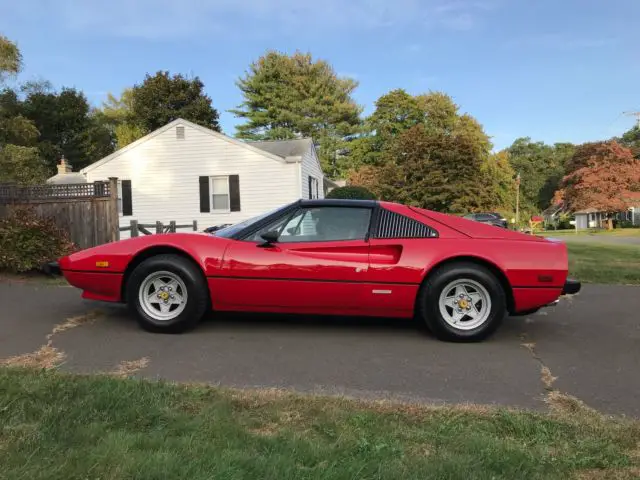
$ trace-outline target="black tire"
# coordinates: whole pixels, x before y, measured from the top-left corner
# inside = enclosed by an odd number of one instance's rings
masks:
[[[503,288],[498,280],[490,270],[480,265],[469,262],[457,262],[440,267],[429,276],[422,286],[417,299],[417,314],[431,332],[440,340],[456,342],[477,342],[485,339],[496,331],[506,316],[506,296]],[[475,328],[468,330],[458,329],[448,323],[443,317],[440,311],[439,302],[441,293],[451,282],[462,279],[469,279],[478,283],[486,289],[491,301],[490,313],[484,323]]]
[[[173,254],[161,254],[145,260],[135,268],[127,282],[126,289],[126,299],[129,307],[135,315],[140,326],[147,331],[162,333],[182,333],[195,327],[203,317],[210,306],[208,287],[201,271],[193,262],[181,256]],[[187,294],[186,306],[180,314],[169,320],[158,320],[147,314],[140,303],[139,294],[140,287],[146,278],[155,272],[169,271],[180,278],[186,288]]]

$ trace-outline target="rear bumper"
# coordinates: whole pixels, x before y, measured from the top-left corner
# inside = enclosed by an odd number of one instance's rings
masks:
[[[566,280],[565,284],[562,290],[562,295],[566,295],[568,294],[570,295],[578,293],[581,289],[581,282],[574,280],[570,279]]]

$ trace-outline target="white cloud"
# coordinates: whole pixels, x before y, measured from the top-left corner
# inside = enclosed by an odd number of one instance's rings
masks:
[[[409,26],[465,30],[472,28],[478,18],[494,1],[400,0],[292,0],[110,0],[51,0],[44,2],[36,0],[23,0],[19,2],[8,2],[0,8],[0,16],[15,21],[27,22],[39,17],[57,28],[67,29],[85,34],[96,34],[120,37],[135,37],[152,39],[200,37],[220,33],[236,36],[282,32],[304,36],[311,32],[326,33],[330,30],[357,31]]]

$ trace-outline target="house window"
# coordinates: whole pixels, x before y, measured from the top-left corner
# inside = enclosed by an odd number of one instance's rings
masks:
[[[310,176],[308,178],[308,190],[309,188],[308,197],[310,199],[318,199],[319,197],[319,184],[318,179]]]
[[[230,211],[229,192],[229,176],[215,176],[210,178],[211,204],[212,211],[223,211],[227,212]]]

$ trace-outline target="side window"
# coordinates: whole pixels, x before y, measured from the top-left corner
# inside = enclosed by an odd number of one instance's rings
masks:
[[[279,235],[278,243],[354,240],[364,240],[368,232],[371,216],[371,209],[365,208],[337,207],[302,208],[292,215],[264,227],[246,240],[251,241],[261,241],[261,235],[268,231],[277,231]]]

